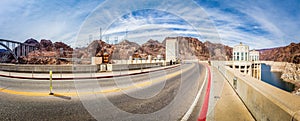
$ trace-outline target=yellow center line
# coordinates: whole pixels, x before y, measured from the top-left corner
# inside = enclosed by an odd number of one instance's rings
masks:
[[[117,88],[104,90],[93,92],[71,92],[61,93],[55,92],[54,95],[73,96],[77,96],[78,94],[83,95],[99,94],[110,93],[121,92],[119,91],[132,89],[139,88],[149,86],[154,83],[162,81],[175,77],[180,74],[189,70],[195,66],[194,62],[193,65],[190,67],[181,71],[181,70],[175,72],[167,75],[166,77],[163,76],[154,80],[148,81],[143,82],[135,84],[134,85],[122,88]],[[20,91],[12,90],[1,88],[0,87],[0,92],[5,93],[16,95],[29,96],[40,96],[38,97],[45,96],[52,96],[48,94],[50,93],[48,92],[30,92]]]

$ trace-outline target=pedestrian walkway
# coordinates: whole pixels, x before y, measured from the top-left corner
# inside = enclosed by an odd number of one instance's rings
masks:
[[[208,113],[207,120],[210,121],[255,121],[251,114],[238,96],[228,82],[223,76],[215,67],[211,66],[212,74],[213,74],[212,83],[218,83],[214,85],[214,89],[217,90],[219,89],[222,90],[219,94],[218,96],[217,94],[219,93],[214,93],[215,95],[211,95],[211,97],[215,99],[210,101],[216,101],[215,105],[212,107],[212,111]],[[220,85],[222,82],[224,87],[220,89]]]
[[[79,78],[97,78],[106,77],[117,76],[132,75],[137,74],[151,72],[166,69],[174,68],[178,66],[180,66],[180,64],[178,64],[176,65],[168,66],[152,68],[144,69],[140,70],[136,70],[118,71],[108,72],[90,73],[53,73],[52,78],[56,80],[66,79]],[[48,81],[49,77],[49,73],[26,73],[14,72],[0,71],[0,76],[7,77],[17,78],[32,79],[42,79],[40,80],[47,79]]]

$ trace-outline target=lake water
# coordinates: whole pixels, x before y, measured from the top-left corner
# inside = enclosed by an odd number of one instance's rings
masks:
[[[294,84],[292,84],[288,82],[283,81],[280,77],[281,77],[281,72],[271,72],[271,67],[269,65],[263,64],[262,63],[261,70],[262,74],[261,75],[261,80],[265,82],[281,89],[286,91],[291,92],[294,90]]]

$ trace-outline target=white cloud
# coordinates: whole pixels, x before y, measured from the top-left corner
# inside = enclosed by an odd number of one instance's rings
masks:
[[[31,0],[21,1],[0,1],[0,17],[1,15],[0,24],[1,28],[0,32],[0,36],[4,39],[8,39],[15,40],[22,42],[29,38],[34,38],[38,40],[43,39],[50,39],[53,41],[58,41],[69,42],[74,41],[77,32],[81,23],[93,8],[97,6],[100,2],[96,2],[96,1],[73,3],[73,1],[47,1],[47,2],[36,0]]]
[[[255,37],[263,39],[266,39],[273,42],[272,44],[266,43],[264,47],[270,47],[283,46],[288,44],[291,42],[300,42],[300,37],[299,33],[300,23],[299,18],[300,20],[300,13],[298,8],[300,7],[300,3],[297,1],[279,1],[275,2],[266,0],[264,1],[253,1],[250,0],[246,1],[242,1],[244,2],[239,1],[233,2],[228,7],[233,8],[243,13],[252,21],[258,23],[259,27],[260,28],[268,32],[269,33],[262,37],[261,36],[253,35]],[[262,42],[258,38],[257,43]],[[250,22],[245,23],[246,24]]]
[[[285,3],[281,2],[277,3],[268,1],[259,1],[255,2],[251,1],[218,1],[223,5],[214,7],[200,6],[189,1],[182,2],[181,0],[169,0],[163,1],[159,0],[153,1],[142,0],[138,1],[119,1],[117,5],[115,0],[108,0],[95,9],[101,2],[97,1],[49,1],[45,2],[36,0],[2,0],[0,6],[0,24],[1,28],[0,32],[0,36],[9,39],[23,41],[29,38],[43,39],[42,38],[66,42],[75,46],[75,44],[80,45],[80,42],[86,42],[91,34],[95,39],[99,38],[99,28],[102,27],[104,34],[109,35],[112,40],[117,35],[120,39],[124,38],[126,29],[132,39],[145,41],[152,37],[161,40],[166,36],[173,35],[195,35],[204,40],[226,44],[232,46],[240,41],[249,44],[255,48],[262,48],[280,46],[285,45],[293,41],[299,42],[300,38],[299,31],[300,26],[299,22],[300,16],[297,6],[292,4],[291,12],[296,11],[292,14],[283,8]],[[150,8],[165,14],[158,17],[159,13],[143,16],[130,14],[127,18],[119,18],[123,15],[136,11]],[[226,12],[224,8],[234,9],[243,14]],[[175,20],[188,20],[183,23]],[[257,33],[251,32],[254,30],[262,30]],[[239,27],[249,29],[249,31],[240,29]],[[220,34],[221,40],[218,34]]]

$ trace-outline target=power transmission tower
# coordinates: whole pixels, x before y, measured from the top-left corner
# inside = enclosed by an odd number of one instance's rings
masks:
[[[117,44],[118,42],[118,37],[115,37],[115,43],[113,44]]]
[[[100,26],[100,40],[102,40],[102,28]]]

